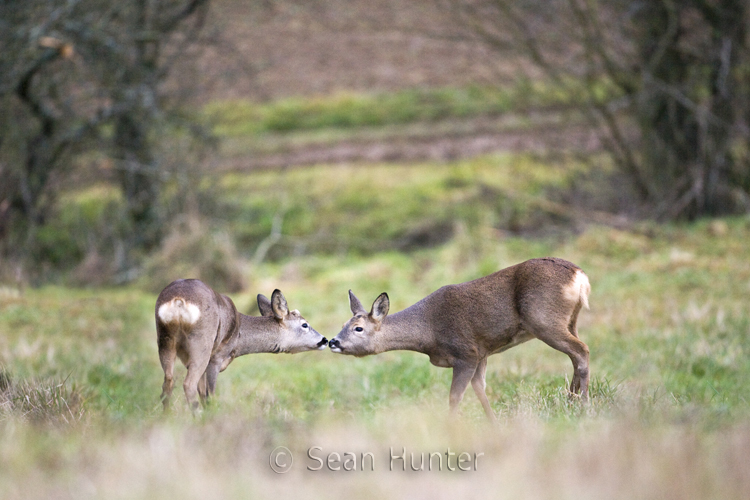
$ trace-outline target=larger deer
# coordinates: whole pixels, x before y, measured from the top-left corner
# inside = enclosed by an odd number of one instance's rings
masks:
[[[290,311],[283,295],[278,289],[273,292],[271,299],[259,294],[257,298],[261,316],[249,316],[239,313],[231,299],[218,293],[198,279],[175,280],[161,292],[156,302],[155,311],[159,357],[165,374],[161,397],[165,412],[168,408],[173,386],[173,371],[175,358],[179,357],[188,370],[183,386],[189,406],[194,410],[198,408],[198,394],[203,402],[214,394],[217,375],[226,369],[236,357],[252,353],[292,353],[325,348],[328,340],[313,329],[296,310]]]
[[[488,417],[494,421],[495,417],[485,392],[485,374],[488,357],[535,338],[568,355],[573,363],[574,373],[570,388],[571,393],[579,393],[585,402],[588,397],[589,371],[589,348],[578,337],[576,322],[581,308],[588,307],[588,297],[591,287],[586,274],[576,265],[558,258],[543,258],[529,260],[473,281],[443,287],[403,311],[389,316],[389,297],[385,292],[379,296],[368,313],[353,293],[349,291],[350,306],[353,316],[343,327],[340,333],[329,342],[330,350],[338,353],[363,356],[394,350],[409,350],[427,354],[432,364],[439,367],[453,367],[449,401],[451,412],[455,412],[470,382]]]

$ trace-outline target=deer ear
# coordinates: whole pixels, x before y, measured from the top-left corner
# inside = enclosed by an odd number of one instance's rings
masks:
[[[362,314],[368,314],[364,308],[359,300],[353,293],[350,289],[349,292],[349,296],[350,308],[353,315]]]
[[[382,322],[388,314],[390,305],[389,300],[387,293],[383,293],[374,301],[370,315],[372,318],[379,322]]]
[[[280,290],[276,289],[273,293],[271,299],[271,304],[273,316],[278,320],[284,319],[289,313],[288,306],[285,298]]]
[[[257,299],[259,310],[262,316],[274,316],[273,307],[272,309],[271,300],[262,294],[258,294]]]

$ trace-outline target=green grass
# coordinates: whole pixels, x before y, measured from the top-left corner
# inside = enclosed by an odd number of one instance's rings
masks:
[[[387,93],[342,93],[314,98],[289,98],[267,103],[237,100],[209,103],[202,112],[218,136],[229,137],[327,129],[350,129],[366,127],[377,127],[500,114],[533,109],[579,105],[589,98],[578,82],[570,82],[561,88],[543,82],[520,79],[514,85],[505,87],[473,86],[462,88],[416,88]],[[605,100],[612,97],[613,88],[602,81],[593,91],[594,99]]]
[[[225,214],[229,230],[243,248],[254,248],[271,233],[274,219],[281,216],[283,237],[273,249],[269,257],[282,257],[300,253],[337,254],[352,252],[366,255],[389,250],[406,250],[443,243],[462,231],[505,230],[514,232],[537,231],[553,228],[566,218],[536,208],[529,200],[542,195],[548,190],[567,186],[583,168],[581,164],[564,160],[555,168],[549,168],[531,155],[492,155],[445,165],[427,163],[419,165],[319,166],[284,173],[228,174],[221,179],[220,213]]]
[[[550,235],[567,233],[571,217],[548,208],[544,200],[547,192],[567,188],[589,167],[573,159],[562,159],[552,168],[536,156],[524,154],[496,154],[447,164],[427,163],[414,165],[320,166],[292,170],[226,174],[207,182],[198,197],[211,199],[208,211],[212,216],[191,226],[191,220],[176,221],[165,243],[172,251],[152,258],[144,275],[164,280],[164,272],[158,270],[172,262],[174,269],[192,269],[196,266],[189,262],[179,264],[181,256],[174,253],[204,256],[201,266],[206,273],[217,276],[232,272],[224,269],[213,270],[212,260],[231,259],[234,253],[253,261],[261,244],[271,235],[275,223],[280,223],[281,234],[260,258],[273,261],[297,255],[371,255],[383,252],[413,250],[442,244],[449,240],[474,241],[481,234],[491,237],[495,233]],[[129,232],[119,217],[124,209],[122,200],[105,184],[98,184],[67,193],[57,204],[55,218],[42,228],[38,258],[53,270],[74,267],[92,253],[92,241],[98,241],[101,253],[114,252],[119,237]],[[164,207],[175,205],[178,194],[165,194]],[[464,249],[481,259],[482,248]]]
[[[262,497],[303,491],[314,499],[348,494],[360,497],[478,495],[505,498],[746,498],[750,484],[745,458],[750,437],[750,360],[748,296],[750,292],[750,221],[743,217],[681,225],[639,225],[628,231],[592,226],[581,233],[529,239],[504,229],[505,202],[535,215],[521,200],[543,196],[551,186],[563,186],[580,167],[572,163],[549,167],[529,157],[496,156],[444,166],[319,167],[282,174],[268,173],[227,176],[219,184],[225,209],[221,224],[238,234],[247,258],[270,230],[270,217],[284,212],[282,246],[305,245],[297,254],[282,252],[247,270],[247,291],[231,295],[242,311],[251,311],[255,295],[280,288],[316,329],[331,339],[350,315],[346,293],[351,287],[367,307],[383,290],[390,294],[392,311],[401,310],[443,285],[472,279],[531,257],[556,255],[581,264],[592,282],[591,310],[582,312],[578,331],[591,350],[591,402],[584,406],[566,395],[572,368],[567,357],[535,340],[489,359],[487,394],[501,423],[489,429],[475,395],[467,391],[457,422],[446,419],[450,370],[433,367],[424,355],[399,351],[360,359],[320,352],[292,355],[250,355],[237,359],[219,378],[216,400],[199,418],[190,416],[179,386],[186,370],[179,366],[172,415],[163,417],[158,400],[163,376],[158,362],[153,321],[155,294],[138,289],[0,288],[0,495],[4,498],[75,498]],[[472,474],[388,471],[388,447],[420,453],[447,449],[485,453],[484,469]],[[376,473],[307,472],[307,449],[319,445],[325,452],[372,451],[377,456]],[[407,253],[387,244],[417,225],[444,221],[452,228],[449,240],[434,246],[416,246]],[[295,468],[286,476],[270,472],[268,453],[277,446],[287,446],[295,455]],[[85,191],[72,195],[71,202],[99,199]],[[515,193],[515,202],[506,201],[502,193]]]
[[[651,236],[594,228],[571,241],[518,251],[518,242],[497,237],[490,245],[471,235],[435,249],[420,250],[412,254],[382,253],[368,258],[314,256],[262,266],[254,272],[252,290],[236,297],[238,304],[249,309],[253,294],[281,286],[293,307],[300,308],[316,328],[331,338],[348,315],[346,291],[351,286],[366,303],[383,291],[390,292],[394,310],[402,309],[445,283],[464,281],[525,258],[547,254],[563,255],[583,265],[594,283],[593,310],[582,317],[582,334],[592,347],[593,372],[607,399],[640,385],[673,397],[676,410],[695,405],[722,416],[725,409],[744,416],[750,394],[743,381],[750,372],[750,358],[744,337],[750,324],[744,301],[750,275],[744,241],[750,231],[744,219],[729,220],[730,236],[711,237],[706,224],[662,230]],[[156,357],[151,315],[153,295],[136,290],[88,291],[49,287],[4,297],[0,311],[0,351],[5,369],[16,379],[59,377],[86,389],[89,411],[143,415],[153,413],[161,376]],[[281,407],[293,407],[303,420],[325,408],[368,412],[394,401],[419,400],[434,393],[445,393],[449,371],[431,367],[422,355],[393,353],[363,360],[336,357],[324,352],[291,357],[260,355],[238,360],[225,375],[227,400],[273,392]],[[535,391],[544,388],[540,398],[557,396],[569,375],[568,359],[540,344],[523,346],[493,360],[490,379],[497,409],[513,408],[522,396],[515,391],[527,386],[527,376],[556,376],[533,386]],[[624,234],[646,245],[636,258],[629,253]],[[329,381],[344,377],[342,369],[357,381],[343,386]],[[609,233],[610,244],[606,249],[596,248],[601,233]],[[482,254],[468,259],[463,248],[476,246]],[[294,365],[307,368],[289,377],[282,375]],[[536,351],[531,357],[523,353],[531,348]],[[437,405],[446,394],[435,395]]]

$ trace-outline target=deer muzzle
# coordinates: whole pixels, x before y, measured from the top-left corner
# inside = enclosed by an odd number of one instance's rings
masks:
[[[335,338],[330,340],[328,345],[332,352],[340,353],[344,350],[343,349],[338,339]]]

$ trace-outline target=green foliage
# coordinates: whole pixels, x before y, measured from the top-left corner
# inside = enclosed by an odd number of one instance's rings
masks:
[[[122,222],[122,201],[119,191],[104,185],[96,185],[80,193],[68,193],[62,197],[57,205],[57,211],[47,224],[40,227],[36,233],[36,244],[32,246],[36,262],[45,262],[57,268],[69,267],[79,262],[95,239],[99,241],[106,241],[109,232],[111,244],[111,235]]]

